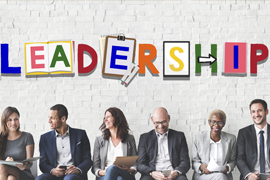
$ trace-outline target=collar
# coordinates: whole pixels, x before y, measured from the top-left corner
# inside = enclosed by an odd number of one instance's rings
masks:
[[[163,134],[159,134],[159,133],[155,131],[155,132],[158,138],[159,137],[167,137],[168,136],[169,128],[168,131]]]
[[[259,130],[259,128],[255,126],[255,125],[254,123],[255,132],[256,130],[256,135],[261,135],[259,133],[261,130],[260,128]],[[263,129],[262,129],[264,132],[264,134],[267,134],[268,128],[268,122]]]
[[[55,128],[55,137],[58,137],[62,135],[60,134],[56,131],[56,130]],[[67,131],[63,136],[68,136],[69,134],[69,125]]]
[[[214,142],[211,138],[210,136],[210,144],[221,144],[221,138],[218,142]]]

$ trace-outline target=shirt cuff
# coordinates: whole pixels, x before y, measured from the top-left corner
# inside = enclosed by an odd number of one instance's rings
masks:
[[[82,174],[82,170],[80,168],[76,167],[80,172],[80,174]]]
[[[136,168],[137,167],[133,166],[129,168],[134,170],[134,174],[133,172],[134,176],[137,172]]]
[[[230,168],[229,169],[227,172],[227,174],[231,173],[231,168],[229,164],[226,165]]]
[[[98,177],[100,177],[99,172],[98,174],[99,170],[100,170],[102,169],[98,169],[97,171],[96,169],[95,175]]]
[[[179,173],[177,174],[180,175],[183,173],[177,170],[173,170]]]
[[[247,174],[244,178],[245,179],[249,178],[248,177],[248,175],[253,174],[251,172]]]
[[[51,168],[50,174],[52,174],[52,170],[54,169],[56,168],[54,168],[52,169]]]

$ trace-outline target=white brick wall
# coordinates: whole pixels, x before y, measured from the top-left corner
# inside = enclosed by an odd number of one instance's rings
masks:
[[[270,36],[269,26],[270,5],[269,1],[195,1],[191,0],[177,1],[131,1],[94,1],[90,0],[84,1],[51,1],[47,0],[29,1],[2,1],[0,3],[0,43],[8,43],[10,50],[9,56],[11,66],[22,66],[22,76],[0,76],[0,108],[1,112],[8,106],[16,106],[21,113],[21,129],[32,133],[36,143],[35,155],[39,155],[38,143],[40,135],[50,130],[47,121],[48,108],[57,103],[62,103],[66,105],[70,114],[68,122],[72,127],[82,128],[87,131],[93,149],[95,137],[100,134],[98,129],[102,122],[104,111],[111,106],[116,106],[123,110],[138,144],[139,135],[154,128],[149,120],[152,110],[160,105],[166,107],[171,115],[171,128],[185,132],[191,154],[193,136],[201,131],[209,130],[207,119],[210,112],[216,108],[224,109],[228,119],[224,130],[236,135],[239,129],[252,123],[248,107],[250,101],[255,98],[262,98],[270,102],[270,93],[269,76],[270,62],[258,66],[258,75],[252,78],[249,73],[245,77],[229,77],[222,76],[222,70],[224,58],[224,42],[248,42],[248,72],[249,72],[249,55],[251,43],[263,43],[268,47]],[[100,59],[95,71],[87,76],[78,76],[76,64],[74,77],[25,77],[24,42],[38,42],[62,39],[73,39],[77,44],[82,43],[92,46],[100,56],[98,36],[102,34],[114,34],[118,32],[123,29],[127,37],[137,38],[137,43],[150,43],[155,45],[157,49],[157,57],[154,63],[160,73],[159,77],[153,77],[146,67],[146,76],[137,76],[127,88],[120,84],[119,80],[102,78]],[[163,40],[183,41],[191,41],[191,75],[190,80],[163,80],[162,74],[163,50]],[[195,43],[202,43],[202,55],[210,53],[210,43],[218,45],[218,76],[211,76],[210,67],[202,66],[202,76],[195,76]],[[233,174],[235,179],[239,179],[239,173],[236,169]],[[188,178],[191,179],[193,169],[188,172]],[[93,175],[89,172],[89,180],[95,179]],[[136,62],[138,59],[138,52],[136,52]]]

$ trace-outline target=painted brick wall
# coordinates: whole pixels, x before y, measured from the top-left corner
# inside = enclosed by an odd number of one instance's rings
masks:
[[[35,149],[35,156],[39,155],[39,139],[40,135],[50,130],[47,116],[48,108],[57,103],[62,103],[66,105],[70,113],[68,121],[69,126],[85,129],[89,137],[93,149],[95,137],[101,134],[98,129],[102,122],[104,113],[108,107],[115,106],[123,110],[127,118],[133,134],[138,144],[139,135],[150,130],[154,127],[150,122],[150,115],[155,107],[163,106],[167,108],[171,116],[170,128],[185,132],[191,156],[192,141],[195,134],[209,129],[207,122],[208,115],[213,109],[220,108],[227,114],[227,123],[223,130],[236,135],[239,129],[252,123],[248,107],[250,101],[255,98],[262,98],[270,103],[270,63],[266,62],[258,66],[258,75],[252,78],[249,73],[244,77],[222,75],[224,56],[224,42],[248,42],[248,68],[249,66],[250,43],[263,43],[269,47],[270,33],[270,1],[238,1],[234,0],[224,1],[202,1],[198,0],[168,1],[154,1],[150,0],[140,1],[127,0],[123,1],[114,0],[108,1],[39,0],[35,1],[8,0],[0,0],[0,43],[8,43],[10,49],[9,56],[10,66],[22,66],[22,72],[20,76],[1,76],[0,81],[0,108],[1,112],[8,106],[16,106],[21,113],[21,129],[32,133],[36,142]],[[99,44],[99,36],[105,34],[115,34],[122,30],[126,36],[136,38],[138,43],[149,43],[155,45],[157,49],[157,57],[154,64],[160,72],[159,76],[154,78],[147,68],[145,76],[137,76],[128,87],[122,86],[119,80],[103,78],[101,74],[101,64],[99,59],[97,67],[93,73],[87,76],[78,76],[76,67],[74,77],[25,77],[24,42],[42,42],[52,40],[74,40],[77,45],[81,43],[90,45],[95,49],[100,57]],[[170,41],[191,41],[191,76],[189,80],[184,79],[164,80],[162,76],[163,55],[163,40]],[[218,44],[218,72],[216,76],[211,76],[211,69],[207,66],[203,66],[201,76],[195,76],[195,46],[198,43],[202,44],[202,55],[208,55],[211,44]],[[235,169],[234,174],[236,180],[239,176],[239,172]],[[194,170],[190,170],[188,176],[190,180]],[[89,172],[89,180],[95,179],[93,175]],[[136,52],[136,62],[138,57]]]

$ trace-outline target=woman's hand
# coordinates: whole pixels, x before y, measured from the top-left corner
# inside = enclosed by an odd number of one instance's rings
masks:
[[[202,164],[199,169],[201,170],[203,174],[211,174],[212,172],[207,169],[208,164],[207,166],[207,164]]]
[[[30,163],[26,162],[24,163],[22,164],[24,165],[19,164],[15,164],[19,169],[23,171],[23,170],[27,169],[27,165]]]
[[[106,170],[99,170],[98,173],[100,176],[105,176],[106,174]]]
[[[117,164],[118,167],[128,172],[129,173],[134,173],[136,171],[133,169],[128,168],[130,167],[124,166],[118,166]]]
[[[7,157],[5,161],[14,161],[12,157]]]

